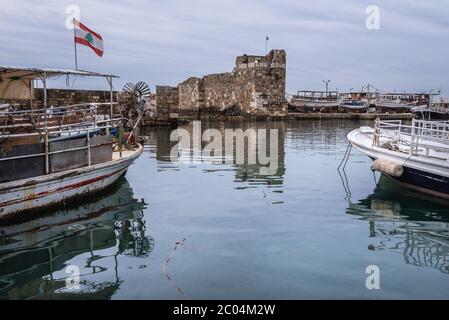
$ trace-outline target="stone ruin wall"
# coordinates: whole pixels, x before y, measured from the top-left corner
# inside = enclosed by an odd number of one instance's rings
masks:
[[[164,119],[175,118],[178,116],[179,102],[179,91],[178,87],[162,86],[156,86],[156,109],[157,113],[156,117],[160,119]]]
[[[266,111],[272,114],[283,113],[287,111],[287,102],[285,98],[286,66],[286,55],[284,50],[273,50],[266,56],[249,56],[245,55],[237,57],[234,71],[237,81],[240,85],[237,87],[242,88],[247,82],[252,85],[251,90],[248,89],[244,90],[242,99],[245,103],[245,111],[250,112],[257,110]],[[248,93],[250,94],[248,105]]]
[[[204,108],[212,108],[220,110],[237,105],[239,105],[239,100],[236,94],[235,79],[231,73],[224,73],[220,74],[215,74],[206,76],[202,79],[204,86]]]
[[[238,107],[247,113],[257,113],[284,114],[287,110],[287,102],[285,98],[286,64],[286,55],[284,50],[272,50],[267,56],[251,56],[245,55],[237,57],[234,70],[230,73],[214,74],[206,76],[202,78],[190,78],[178,85],[179,91],[179,111],[181,115],[194,114],[198,114],[198,112],[215,109],[222,110],[232,107]]]
[[[85,90],[63,89],[47,89],[47,99],[48,107],[52,106],[54,107],[65,106],[84,103],[110,103],[110,91],[106,90]],[[34,96],[32,104],[33,109],[40,109],[44,107],[44,89],[40,88],[34,88]],[[20,100],[11,100],[9,99],[0,101],[1,102],[15,104],[25,109],[30,108],[30,99]],[[98,111],[100,113],[109,114],[109,105],[107,106],[99,106]],[[113,91],[113,101],[117,101],[118,96],[118,92]]]
[[[179,111],[181,114],[186,111],[190,111],[197,112],[200,108],[204,107],[204,85],[202,79],[196,78],[197,77],[192,77],[178,85],[179,91]]]
[[[110,102],[110,91],[106,90],[83,90],[61,89],[47,89],[47,96],[48,106],[60,106],[76,104],[85,103],[103,103]],[[41,88],[37,88],[35,91],[35,99],[40,101],[38,102],[43,105],[44,95],[44,90]],[[117,102],[117,92],[113,91],[113,100]]]

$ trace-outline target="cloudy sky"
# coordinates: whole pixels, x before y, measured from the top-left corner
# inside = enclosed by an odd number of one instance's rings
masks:
[[[231,71],[236,56],[243,54],[264,54],[266,34],[270,37],[269,48],[285,49],[287,53],[287,93],[293,93],[299,89],[324,89],[323,79],[331,79],[331,88],[340,90],[359,89],[365,84],[369,83],[380,89],[394,91],[427,91],[431,89],[441,89],[444,96],[449,97],[449,6],[446,0],[333,1],[319,0],[312,1],[292,0],[146,0],[101,1],[51,0],[0,0],[0,65],[13,65],[64,68],[74,68],[73,30],[66,29],[66,6],[75,5],[80,9],[80,20],[104,37],[105,55],[100,59],[87,47],[78,47],[79,69],[119,74],[121,78],[114,83],[117,90],[127,82],[146,81],[153,89],[155,84],[174,85],[189,77]],[[379,30],[370,30],[366,28],[367,5],[377,5],[380,11]],[[101,79],[94,82],[76,81],[75,87],[105,88],[105,83]],[[54,81],[53,86],[65,86],[65,81]]]

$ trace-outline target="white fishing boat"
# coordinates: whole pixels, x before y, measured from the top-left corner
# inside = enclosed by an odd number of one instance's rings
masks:
[[[312,91],[305,90],[301,91],[298,91],[296,95],[293,95],[290,101],[291,105],[299,112],[320,111],[325,111],[329,110],[339,107],[338,92],[334,91]]]
[[[5,112],[0,115],[6,121],[0,125],[0,218],[20,213],[25,214],[31,210],[57,205],[101,190],[114,183],[143,152],[143,147],[138,143],[123,145],[123,132],[119,130],[121,119],[113,119],[112,82],[114,76],[75,70],[63,70],[8,67],[0,67],[3,82],[21,80],[31,86],[34,80],[41,79],[44,85],[44,108]],[[46,79],[50,77],[71,74],[82,76],[98,76],[107,78],[111,89],[110,116],[107,120],[97,121],[96,109],[94,104],[70,106],[51,109],[47,108],[46,91]]]
[[[364,127],[351,131],[348,135],[348,139],[355,148],[368,156],[373,160],[372,169],[380,172],[387,177],[405,187],[424,193],[443,198],[449,200],[449,122],[443,122],[419,120],[413,119],[411,126],[404,124],[399,120],[381,121],[376,119],[374,128]]]
[[[415,108],[416,104],[405,101],[403,101],[399,98],[395,99],[391,99],[379,98],[374,101],[376,108],[377,109],[388,112],[389,111],[410,111],[414,106]]]
[[[343,100],[340,105],[340,108],[344,109],[348,111],[358,111],[356,112],[366,111],[369,107],[370,106],[368,100],[364,99],[360,100],[346,99],[347,100]]]

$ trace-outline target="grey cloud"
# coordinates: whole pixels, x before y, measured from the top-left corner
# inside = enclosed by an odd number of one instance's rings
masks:
[[[105,41],[105,55],[100,60],[86,48],[79,48],[80,68],[115,73],[122,77],[114,85],[119,89],[125,82],[143,80],[151,84],[176,84],[189,76],[228,71],[232,69],[235,56],[245,53],[263,55],[265,48],[265,35],[270,34],[270,48],[286,48],[288,56],[287,92],[293,92],[301,88],[322,88],[322,79],[332,79],[331,87],[343,90],[358,88],[369,82],[382,89],[427,91],[433,88],[441,89],[449,97],[448,66],[449,46],[449,9],[444,0],[419,1],[415,0],[379,1],[349,1],[250,0],[244,1],[234,0],[222,1],[210,0],[120,1],[64,1],[49,0],[37,2],[29,0],[19,1],[0,0],[0,40],[3,45],[0,51],[0,64],[68,68],[73,67],[73,34],[65,28],[65,6],[72,4],[80,6],[82,21],[102,35]],[[371,32],[365,28],[365,7],[370,4],[378,5],[381,11],[381,30]],[[104,82],[76,81],[77,87],[105,87]],[[65,86],[65,81],[54,81],[53,86]]]

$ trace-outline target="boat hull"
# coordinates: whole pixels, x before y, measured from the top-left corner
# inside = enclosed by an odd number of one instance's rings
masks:
[[[418,111],[414,111],[414,112],[417,116],[418,119],[431,120],[449,120],[449,113],[441,112],[430,110],[416,110]]]
[[[46,207],[59,205],[71,199],[80,197],[97,192],[111,185],[121,176],[125,173],[128,168],[143,151],[143,147],[140,144],[138,149],[132,152],[127,152],[125,156],[121,158],[91,166],[37,177],[10,182],[0,184],[0,218],[2,218],[20,213],[24,214],[28,211]]]
[[[442,198],[449,199],[449,179],[443,176],[429,173],[424,171],[411,168],[404,166],[404,174],[400,177],[395,177],[387,176],[397,182],[403,186],[413,190],[435,196]]]
[[[376,108],[385,111],[391,110],[394,111],[409,111],[411,110],[413,106],[411,105],[394,103],[382,102],[376,102],[375,104]]]
[[[322,109],[329,109],[336,108],[339,106],[339,102],[335,101],[310,101],[304,100],[296,99],[292,101],[292,105],[294,106],[297,111],[301,112],[316,111]]]

